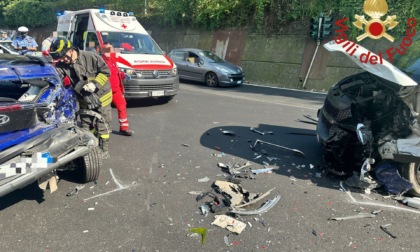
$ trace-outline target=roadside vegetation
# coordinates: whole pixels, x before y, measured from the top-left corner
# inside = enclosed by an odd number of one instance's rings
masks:
[[[370,19],[363,11],[364,0],[234,0],[141,0],[137,1],[131,0],[0,0],[0,23],[12,27],[23,25],[33,28],[54,24],[56,22],[55,15],[58,11],[105,7],[109,9],[134,12],[135,16],[145,25],[158,25],[168,27],[175,27],[180,25],[191,26],[198,29],[207,30],[214,30],[224,28],[245,28],[253,32],[276,34],[293,21],[308,21],[308,31],[309,29],[309,19],[318,16],[321,12],[336,19],[347,17],[354,22],[354,14],[365,15],[368,20]],[[420,0],[403,1],[399,0],[387,0],[389,8],[387,15],[396,15],[399,22],[404,23],[410,17],[420,17]],[[398,25],[390,34],[398,38],[404,33],[407,25]],[[360,33],[354,26],[349,25],[351,38]]]

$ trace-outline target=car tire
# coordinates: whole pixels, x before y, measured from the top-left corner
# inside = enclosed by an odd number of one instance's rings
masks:
[[[99,147],[95,147],[86,155],[82,157],[81,157],[77,160],[78,166],[78,171],[80,175],[81,182],[87,183],[88,182],[96,181],[98,178],[100,174],[102,166],[103,160],[102,156],[102,152]]]
[[[212,87],[217,87],[218,85],[218,78],[216,74],[212,72],[210,72],[206,74],[205,78],[205,82],[207,86]]]
[[[414,196],[420,197],[420,163],[410,163],[408,164],[402,164],[401,167],[401,173],[402,177],[406,179],[413,185],[413,189],[411,189],[408,193]]]

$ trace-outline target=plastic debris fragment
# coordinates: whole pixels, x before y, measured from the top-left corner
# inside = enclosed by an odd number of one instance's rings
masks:
[[[86,186],[84,185],[79,185],[75,187],[71,192],[67,193],[66,197],[67,196],[72,196],[78,194],[78,192],[84,188]]]
[[[387,225],[382,225],[380,226],[381,230],[382,230],[386,233],[391,237],[395,239],[396,238],[398,237],[396,236],[390,232],[390,231],[386,228],[392,224],[385,224]]]
[[[200,206],[200,208],[202,215],[204,215],[206,218],[208,214],[210,210],[210,209],[208,205],[204,204],[205,205]]]
[[[339,217],[329,218],[329,220],[334,220],[338,221],[345,220],[357,219],[364,218],[372,218],[376,217],[376,214],[366,213],[358,213],[360,214],[349,216],[343,217]]]
[[[189,230],[190,232],[200,234],[202,239],[201,240],[202,248],[205,244],[205,243],[207,235],[207,230],[208,229],[200,227],[202,228],[190,228]]]
[[[273,168],[263,168],[265,169],[261,169],[251,170],[251,172],[255,174],[268,173],[272,173]]]
[[[246,224],[233,218],[226,215],[216,215],[215,218],[215,220],[210,224],[218,226],[222,228],[225,228],[232,232],[239,234],[245,229],[246,225]]]
[[[232,208],[231,212],[236,214],[243,215],[255,215],[265,213],[277,204],[281,197],[280,195],[279,195],[274,198],[274,199],[266,201],[260,209],[248,211],[233,207]]]
[[[294,153],[302,156],[305,157],[305,155],[302,151],[295,149],[294,149],[279,145],[268,142],[263,141],[259,139],[257,139],[253,146],[251,147],[255,152],[255,148],[258,146],[262,144],[265,144],[276,147],[286,150],[291,151]]]
[[[207,177],[203,177],[205,178],[198,179],[198,182],[207,182],[211,180]]]
[[[225,130],[221,132],[225,135],[235,136],[237,134],[233,131],[231,131]]]
[[[415,208],[420,209],[420,198],[416,197],[410,198],[407,197],[402,200],[402,201],[405,205],[406,204],[411,207]]]

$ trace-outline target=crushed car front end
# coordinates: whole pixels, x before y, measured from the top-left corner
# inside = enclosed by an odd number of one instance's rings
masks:
[[[41,58],[20,56],[0,56],[0,196],[36,181],[48,180],[59,169],[81,169],[86,181],[97,176],[102,162],[97,150],[98,143],[94,135],[87,131],[77,127],[76,120],[77,105],[75,96],[71,88],[64,88],[54,67]],[[83,171],[85,161],[89,161],[94,158],[97,162],[94,173]],[[71,163],[74,165],[64,166]]]

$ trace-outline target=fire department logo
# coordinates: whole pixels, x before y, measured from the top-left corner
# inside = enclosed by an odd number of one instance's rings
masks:
[[[366,0],[363,7],[364,12],[371,18],[369,21],[365,19],[364,15],[360,16],[356,14],[355,17],[358,21],[353,22],[353,25],[361,30],[365,31],[365,33],[357,37],[357,41],[361,41],[367,37],[374,39],[379,39],[384,37],[393,43],[394,38],[385,31],[390,30],[396,27],[398,23],[394,20],[398,17],[396,15],[388,16],[383,22],[380,18],[388,12],[388,6],[385,0]],[[366,27],[363,29],[363,25]]]

